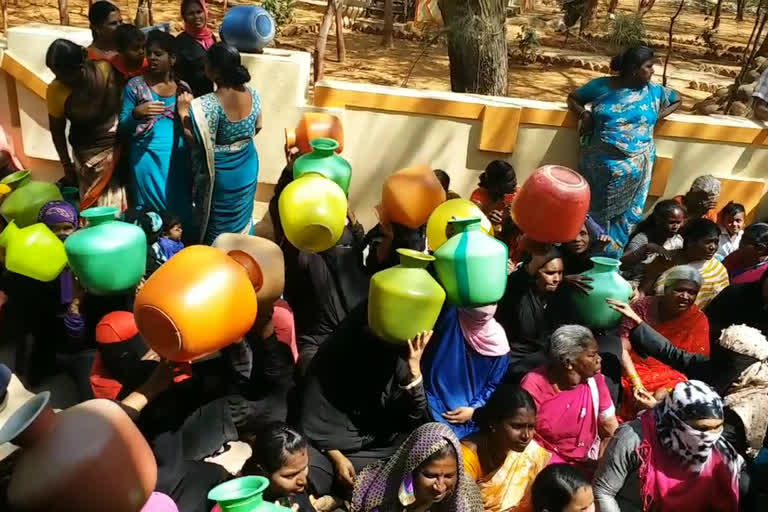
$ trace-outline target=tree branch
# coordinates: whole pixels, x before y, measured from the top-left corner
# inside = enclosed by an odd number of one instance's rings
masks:
[[[671,57],[672,52],[673,40],[673,29],[676,21],[680,14],[684,6],[685,0],[681,0],[675,13],[671,18],[668,33],[668,40],[667,53],[665,57],[664,63],[662,85],[666,87],[667,83],[667,70],[669,61]]]

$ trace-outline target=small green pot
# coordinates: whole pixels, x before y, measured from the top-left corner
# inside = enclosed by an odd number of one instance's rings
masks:
[[[13,220],[21,229],[37,222],[40,209],[48,202],[62,199],[61,193],[56,185],[44,182],[31,180],[28,171],[17,171],[3,179],[4,184],[9,185],[13,190],[0,205],[0,213],[9,222]]]
[[[269,482],[267,478],[260,476],[245,476],[222,483],[209,491],[207,499],[217,502],[220,512],[291,512],[291,509],[267,502],[263,500],[263,494],[269,486]]]
[[[593,268],[580,274],[593,280],[589,283],[593,289],[586,294],[578,292],[572,292],[572,299],[578,316],[584,324],[590,327],[605,329],[615,327],[621,321],[622,315],[613,309],[607,304],[606,299],[611,299],[624,302],[628,302],[633,293],[632,287],[619,273],[620,260],[604,257],[592,257],[591,261],[595,264]]]
[[[294,164],[294,179],[309,173],[315,173],[320,174],[330,179],[339,185],[348,197],[352,169],[348,161],[334,152],[339,148],[339,144],[336,140],[328,138],[319,138],[309,141],[313,151],[298,158]]]

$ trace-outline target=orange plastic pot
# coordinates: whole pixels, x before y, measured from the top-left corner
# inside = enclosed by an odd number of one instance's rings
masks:
[[[336,116],[325,113],[305,113],[297,125],[295,129],[285,128],[286,148],[296,147],[304,154],[312,152],[312,148],[310,144],[311,141],[318,138],[328,138],[336,140],[339,145],[335,151],[340,154],[343,150],[344,140],[343,127],[340,119]]]
[[[413,229],[418,228],[426,223],[433,211],[446,200],[446,194],[430,166],[421,165],[400,170],[389,176],[384,183],[382,191],[382,200],[381,204],[382,212],[386,220],[395,222]]]
[[[583,225],[589,209],[591,196],[588,182],[579,174],[570,168],[554,165],[548,165],[539,168],[527,179],[515,197],[513,205],[513,218],[516,224],[528,238],[539,242],[550,243],[566,242],[574,239]]]
[[[253,284],[255,262],[244,251],[236,251],[233,257],[216,248],[197,245],[185,248],[157,270],[145,284],[136,298],[134,305],[135,320],[142,335],[156,352],[167,359],[178,362],[195,360],[241,340],[253,325],[257,314],[257,299]]]

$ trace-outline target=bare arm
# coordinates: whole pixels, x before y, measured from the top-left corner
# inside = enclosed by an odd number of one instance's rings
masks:
[[[177,109],[186,142],[191,146],[197,146],[197,141],[194,133],[194,129],[190,113],[191,103],[193,99],[192,94],[186,92],[179,95],[177,99]]]
[[[49,116],[49,127],[51,134],[53,143],[64,170],[66,180],[72,183],[77,183],[77,179],[73,164],[69,154],[68,146],[66,140],[66,119]]]
[[[665,118],[677,110],[682,104],[682,100],[678,99],[678,100],[672,103],[660,112],[659,116],[659,120]]]
[[[256,135],[262,130],[263,126],[263,112],[260,112],[255,125],[254,135]]]
[[[567,105],[569,109],[573,112],[580,118],[585,112],[588,112],[588,109],[586,109],[585,104],[578,100],[574,94],[575,93],[570,93],[567,99]]]

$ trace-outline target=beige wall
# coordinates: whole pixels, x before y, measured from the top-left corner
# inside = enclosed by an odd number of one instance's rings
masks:
[[[257,215],[262,214],[272,188],[285,164],[283,152],[284,129],[295,125],[303,111],[326,109],[342,117],[345,133],[345,156],[354,167],[349,201],[360,219],[369,227],[376,222],[372,207],[378,202],[382,183],[388,174],[406,166],[423,163],[446,170],[452,177],[452,188],[465,196],[472,191],[483,168],[494,158],[506,159],[516,167],[520,182],[540,165],[554,163],[577,167],[578,145],[572,119],[565,116],[565,105],[524,99],[487,97],[337,82],[322,82],[316,85],[313,101],[309,103],[310,55],[304,52],[269,50],[264,55],[244,55],[244,62],[262,99],[264,130],[255,138],[261,162]],[[671,159],[671,172],[662,187],[665,197],[684,192],[696,176],[705,172],[736,182],[744,180],[754,196],[755,186],[761,195],[768,176],[768,144],[764,125],[743,119],[675,115],[657,130],[658,156]],[[23,140],[26,160],[41,179],[57,178],[43,99],[19,80],[0,80],[0,113],[7,128],[15,104],[9,98],[8,83],[17,89],[19,126],[10,132]],[[8,53],[42,81],[49,82],[52,76],[44,67],[44,49],[59,33],[60,27],[34,25],[10,29]],[[62,34],[83,43],[90,35],[75,29]],[[758,216],[768,216],[768,202],[763,198],[757,209]],[[483,151],[480,147],[511,148],[510,152]]]

